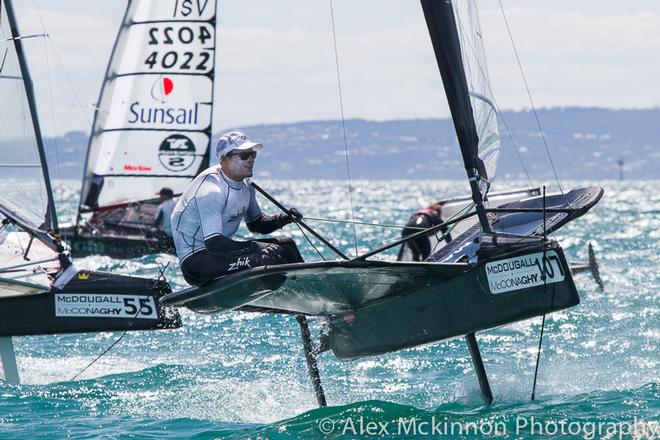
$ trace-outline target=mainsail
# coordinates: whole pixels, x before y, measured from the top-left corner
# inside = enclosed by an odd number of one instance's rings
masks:
[[[484,164],[486,174],[481,177],[491,183],[494,178],[500,149],[500,140],[497,121],[497,114],[492,93],[490,86],[483,40],[477,7],[475,1],[460,1],[454,1],[454,12],[460,41],[462,58],[478,140],[478,156]]]
[[[51,246],[52,240],[46,235],[48,231],[57,229],[57,220],[34,102],[33,89],[11,3],[0,0],[0,150],[3,154],[0,163],[0,213],[18,225]]]
[[[128,5],[106,73],[96,112],[89,146],[81,197],[81,212],[155,198],[157,191],[163,187],[169,187],[177,194],[182,192],[192,178],[207,166],[211,132],[215,46],[215,23],[216,5],[214,0],[181,1],[177,0],[131,0]]]
[[[489,83],[483,42],[475,0],[436,1],[432,0],[422,0],[422,5],[451,111],[465,165],[469,178],[477,180],[481,199],[485,196],[494,177],[500,146],[496,112]]]

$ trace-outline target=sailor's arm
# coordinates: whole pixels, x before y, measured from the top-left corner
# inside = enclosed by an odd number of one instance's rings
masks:
[[[258,217],[251,221],[246,222],[246,225],[249,231],[255,233],[268,234],[285,226],[294,221],[291,217],[283,213],[281,214],[269,215],[262,212]]]
[[[162,219],[164,215],[162,208],[159,206],[156,213],[154,220],[152,224],[155,227],[159,227],[161,223]]]
[[[249,231],[255,233],[268,234],[282,228],[290,223],[299,221],[303,217],[298,210],[294,208],[290,208],[291,215],[284,213],[271,215],[263,213],[260,208],[256,199],[256,191],[250,184],[250,203],[245,216],[246,224]]]
[[[209,253],[223,255],[238,255],[252,251],[251,250],[251,242],[245,241],[234,240],[223,235],[216,235],[203,240],[206,248]]]

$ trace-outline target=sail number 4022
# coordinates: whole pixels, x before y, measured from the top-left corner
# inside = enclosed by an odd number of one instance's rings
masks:
[[[213,35],[207,26],[201,25],[195,29],[191,27],[185,26],[177,28],[173,26],[167,26],[162,28],[156,27],[149,28],[149,45],[161,45],[183,44],[185,45],[199,42],[202,45],[206,44],[207,40],[211,40]]]
[[[203,23],[198,25],[182,26],[153,26],[148,29],[148,46],[158,46],[158,49],[149,52],[143,63],[151,70],[155,68],[169,70],[174,69],[186,71],[209,71],[212,67],[213,28],[209,25]]]
[[[209,66],[209,61],[212,55],[208,52],[202,52],[195,55],[193,52],[187,51],[180,53],[173,51],[168,51],[161,55],[158,51],[154,51],[146,58],[145,63],[151,70],[156,66],[165,69],[173,69],[177,68],[183,70],[193,70],[206,71]]]

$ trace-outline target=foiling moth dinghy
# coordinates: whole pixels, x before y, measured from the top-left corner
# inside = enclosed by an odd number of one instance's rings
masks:
[[[542,198],[538,197],[534,202],[515,210],[497,213],[490,232],[483,232],[479,226],[465,232],[424,262],[398,262],[372,261],[368,258],[399,244],[395,243],[350,260],[294,264],[254,268],[220,278],[201,288],[192,288],[167,295],[161,300],[164,304],[186,308],[201,313],[217,313],[235,310],[297,315],[301,327],[305,351],[320,405],[325,403],[315,358],[330,348],[338,358],[348,360],[385,353],[464,335],[468,344],[485,399],[490,402],[492,397],[474,333],[575,306],[579,299],[564,253],[555,241],[544,238]],[[546,207],[546,233],[550,233],[587,211],[602,195],[600,188],[584,188],[566,195],[584,197],[582,205]],[[329,325],[329,332],[317,345],[311,342],[306,316],[325,317]],[[522,235],[515,233],[522,229],[533,232]]]
[[[551,196],[543,194],[489,208],[483,202],[492,181],[499,149],[499,140],[495,110],[488,85],[475,1],[421,0],[422,7],[449,104],[470,187],[474,210],[385,246],[351,259],[301,222],[301,226],[313,233],[344,260],[303,263],[253,268],[219,278],[202,287],[191,288],[164,296],[161,301],[167,305],[187,308],[200,313],[220,313],[234,310],[296,315],[300,326],[306,358],[319,405],[326,404],[316,360],[321,353],[331,350],[338,358],[348,360],[380,354],[462,336],[466,339],[485,402],[492,402],[492,394],[474,333],[576,306],[580,300],[562,247],[546,235],[584,214],[600,200],[604,190],[596,187],[581,188]],[[440,229],[475,216],[478,221],[422,262],[376,261],[369,258],[423,234],[437,233]],[[317,345],[312,343],[307,321],[308,316],[327,319],[329,330]]]
[[[3,218],[0,233],[0,254],[5,262],[0,269],[0,357],[6,382],[19,383],[19,378],[12,338],[16,336],[90,332],[168,329],[182,326],[177,310],[160,305],[159,299],[171,291],[168,284],[161,280],[76,270],[67,257],[64,245],[59,239],[57,219],[35,105],[33,90],[11,1],[0,0],[0,53],[4,54],[0,76],[0,99],[3,104],[0,110],[0,147],[3,153],[3,162],[0,166],[0,214]],[[16,241],[26,238],[27,246],[16,251]]]
[[[78,214],[76,224],[62,229],[62,236],[70,242],[73,257],[99,254],[119,258],[130,258],[161,252],[174,253],[174,242],[153,227],[158,201],[156,194],[165,186],[178,196],[197,174],[208,167],[212,121],[215,54],[216,1],[193,2],[132,0],[128,4],[105,75],[89,141]]]

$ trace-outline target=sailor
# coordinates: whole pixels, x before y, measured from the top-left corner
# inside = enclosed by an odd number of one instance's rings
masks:
[[[245,134],[236,131],[223,134],[217,142],[215,151],[220,164],[209,168],[196,177],[186,189],[175,206],[171,219],[176,250],[184,279],[190,284],[199,286],[217,277],[253,267],[299,262],[303,260],[294,242],[290,239],[232,240],[243,219],[251,232],[268,234],[288,224],[302,219],[302,215],[294,208],[289,209],[291,216],[284,214],[269,215],[262,212],[256,200],[255,189],[250,183],[257,154],[262,145],[248,139]]]
[[[416,211],[410,218],[402,232],[402,239],[415,233],[419,232],[423,229],[429,228],[443,223],[442,216],[442,202],[436,202],[427,207]],[[413,261],[423,261],[431,254],[431,243],[428,235],[421,235],[408,241],[407,244],[413,255]],[[446,228],[441,228],[442,232],[446,232]]]
[[[176,200],[174,200],[174,193],[172,189],[164,187],[156,194],[159,195],[159,205],[156,212],[154,222],[154,226],[164,233],[167,237],[172,238],[172,231],[170,218],[176,204]]]

